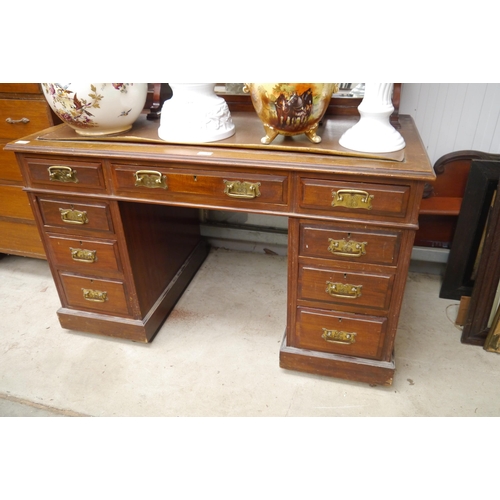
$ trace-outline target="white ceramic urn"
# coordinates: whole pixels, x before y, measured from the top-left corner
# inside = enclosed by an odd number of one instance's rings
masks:
[[[213,142],[225,139],[235,134],[235,128],[226,101],[214,92],[215,83],[169,83],[172,90],[172,98],[163,103],[158,134],[160,138],[169,142],[192,143],[200,143]]]
[[[146,102],[148,83],[42,83],[42,87],[45,98],[56,115],[64,122],[74,129],[80,135],[92,136],[109,135],[124,132],[130,129],[143,110]]]

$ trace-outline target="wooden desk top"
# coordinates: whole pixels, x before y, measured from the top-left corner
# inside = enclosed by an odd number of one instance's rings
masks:
[[[236,132],[234,136],[218,143],[196,144],[170,144],[158,138],[159,121],[148,121],[142,115],[129,132],[112,136],[91,138],[79,135],[66,125],[55,126],[6,145],[5,149],[17,152],[43,154],[70,154],[75,156],[154,161],[171,161],[177,164],[267,168],[331,174],[353,174],[361,176],[392,177],[429,181],[435,178],[434,172],[413,120],[410,116],[400,115],[401,133],[405,139],[406,147],[398,152],[383,154],[366,154],[348,150],[339,145],[338,140],[345,131],[357,122],[358,117],[327,117],[318,133],[323,139],[320,144],[313,144],[303,136],[285,137],[279,135],[271,145],[262,145],[259,140],[265,133],[259,118],[251,113],[237,112],[232,114]]]

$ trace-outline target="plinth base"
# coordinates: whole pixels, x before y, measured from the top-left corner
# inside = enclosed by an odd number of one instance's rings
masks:
[[[285,334],[280,350],[280,367],[287,369],[348,380],[367,383],[371,385],[379,385],[388,386],[392,385],[395,368],[394,355],[390,362],[379,361],[320,352],[301,349],[286,345],[286,336]]]

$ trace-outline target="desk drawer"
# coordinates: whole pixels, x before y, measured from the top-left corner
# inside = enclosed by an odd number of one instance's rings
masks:
[[[8,139],[17,139],[44,129],[51,125],[49,109],[45,99],[36,100],[34,99],[0,99],[0,137]]]
[[[122,272],[122,267],[119,255],[118,246],[117,242],[113,240],[96,240],[90,239],[69,237],[53,234],[48,234],[45,239],[49,245],[53,263],[56,267],[69,269],[75,272],[79,272],[102,276],[105,275],[111,275],[120,276]]]
[[[76,161],[56,158],[51,159],[29,158],[24,159],[29,177],[29,182],[31,186],[57,190],[85,192],[94,191],[105,191],[106,187],[101,162]]]
[[[117,281],[76,276],[71,274],[60,273],[61,280],[68,305],[80,309],[121,316],[131,316],[124,283],[121,281]]]
[[[105,233],[113,233],[113,225],[109,205],[104,202],[81,202],[77,200],[46,198],[39,197],[38,202],[40,209],[44,226],[47,228],[63,228],[66,230],[70,230],[75,233],[94,231]]]
[[[354,262],[384,265],[396,265],[401,243],[401,231],[355,229],[341,224],[328,226],[302,223],[300,227],[300,243],[299,252],[301,256],[328,259],[344,260]]]
[[[181,172],[175,169],[121,165],[112,165],[117,192],[140,197],[167,199],[186,199],[202,204],[219,204],[228,200],[233,200],[235,204],[246,204],[252,206],[256,204],[271,204],[286,205],[288,201],[288,177],[284,175],[275,175],[238,172],[224,172],[209,170],[192,170]]]
[[[376,311],[377,313],[388,310],[390,303],[391,292],[394,279],[394,274],[371,274],[360,272],[344,272],[338,269],[319,268],[299,265],[299,290],[298,296],[299,300],[310,301],[321,304],[317,307],[338,308],[345,310],[356,311],[362,309]]]
[[[0,185],[0,216],[4,217],[15,218],[33,221],[34,219],[33,213],[27,195],[20,186],[6,185]]]
[[[300,189],[299,206],[304,209],[327,211],[329,214],[351,215],[357,218],[392,217],[402,218],[406,216],[410,192],[410,186],[372,184],[338,181],[329,181],[317,179],[300,178]]]
[[[352,315],[339,312],[332,312],[310,309],[299,308],[297,314],[297,326],[294,347],[338,354],[375,359],[381,359],[387,320],[383,317]]]
[[[5,145],[10,141],[7,140],[0,140],[0,179],[3,179],[11,181],[21,186],[23,182],[23,178],[14,154],[10,151],[5,151],[4,149]]]

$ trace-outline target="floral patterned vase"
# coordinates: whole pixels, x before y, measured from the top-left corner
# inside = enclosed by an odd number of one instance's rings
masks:
[[[89,136],[109,135],[124,132],[130,129],[142,111],[146,102],[148,83],[86,83],[82,84],[64,83],[42,83],[42,88],[45,98],[54,112],[60,119],[71,127],[79,134]]]
[[[334,83],[249,83],[244,86],[245,91],[250,93],[252,104],[263,124],[266,134],[260,141],[264,144],[270,144],[278,134],[289,136],[304,134],[314,143],[319,143],[322,139],[316,133],[321,119],[324,115],[331,99],[332,94],[338,91],[339,85]]]

